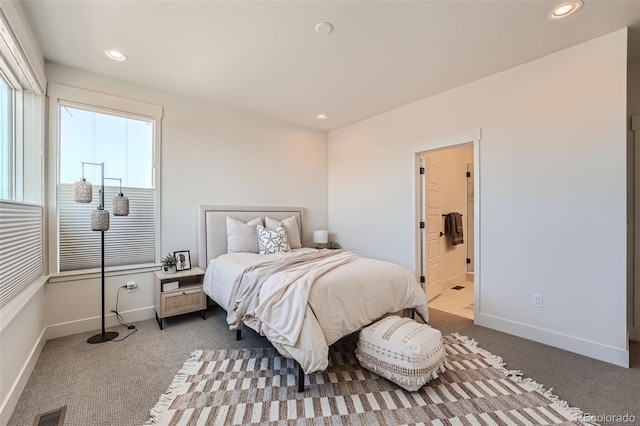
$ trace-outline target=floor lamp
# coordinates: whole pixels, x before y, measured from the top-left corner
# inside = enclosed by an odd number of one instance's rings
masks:
[[[104,180],[116,180],[120,181],[120,190],[117,196],[113,198],[113,214],[116,216],[127,216],[129,213],[129,199],[122,194],[122,180],[119,178],[109,178],[104,176],[104,162],[100,163],[82,162],[82,180],[74,183],[74,201],[81,203],[90,203],[92,200],[92,186],[90,182],[87,182],[84,176],[84,165],[100,166],[101,176],[101,185],[99,191],[99,206],[91,213],[91,227],[92,231],[101,231],[101,295],[102,301],[101,324],[101,333],[91,337],[86,341],[91,344],[102,343],[112,340],[118,336],[118,332],[105,332],[105,239],[104,232],[109,229],[109,213],[104,207]]]

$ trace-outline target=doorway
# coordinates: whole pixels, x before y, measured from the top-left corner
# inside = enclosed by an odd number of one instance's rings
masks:
[[[426,213],[427,244],[423,255],[426,267],[426,284],[425,288],[430,308],[473,319],[474,301],[473,274],[468,271],[471,264],[470,252],[467,247],[473,236],[467,222],[469,217],[474,215],[468,212],[470,199],[469,182],[471,178],[468,168],[473,169],[473,145],[469,144],[461,146],[421,153],[422,158],[421,162],[425,164],[425,183],[423,187]]]
[[[421,281],[424,287],[430,309],[436,309],[473,319],[479,310],[478,298],[480,289],[479,210],[479,183],[478,174],[481,130],[475,130],[419,142],[412,145],[413,156],[412,160],[420,177],[416,179],[416,214],[419,225],[416,240],[416,258]],[[452,213],[458,214],[462,235],[454,240],[449,226],[445,231],[445,222]]]

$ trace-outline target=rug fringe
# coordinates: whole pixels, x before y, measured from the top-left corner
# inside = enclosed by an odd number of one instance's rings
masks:
[[[161,395],[157,404],[150,410],[150,417],[144,426],[155,425],[159,423],[163,414],[168,410],[175,398],[178,390],[186,383],[187,378],[192,372],[193,368],[197,365],[199,360],[203,353],[203,350],[195,350],[191,352],[190,357],[186,360],[176,376],[175,376],[166,393]]]
[[[489,364],[505,376],[520,384],[526,390],[535,392],[540,394],[550,401],[552,406],[558,411],[563,413],[569,418],[573,419],[583,425],[588,426],[599,426],[599,423],[593,423],[583,420],[584,414],[582,410],[576,407],[571,407],[566,401],[562,400],[556,395],[551,392],[553,388],[545,389],[543,385],[529,378],[523,378],[521,372],[517,370],[509,370],[505,368],[506,364],[501,357],[495,355],[480,347],[476,341],[458,333],[452,333],[452,336],[465,345],[470,350],[483,356],[487,362]]]

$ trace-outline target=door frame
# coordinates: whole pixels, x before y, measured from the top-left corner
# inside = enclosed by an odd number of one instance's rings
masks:
[[[632,202],[634,207],[632,216],[633,220],[630,225],[631,239],[633,243],[629,249],[632,258],[630,273],[632,277],[629,284],[627,293],[628,301],[627,305],[628,339],[640,341],[640,115],[633,115],[631,118],[631,125],[630,130],[632,131],[631,144],[633,151],[634,160],[632,165],[633,169],[633,181]]]
[[[426,271],[421,270],[426,249],[426,237],[421,231],[420,222],[427,219],[421,216],[423,211],[421,204],[424,201],[420,192],[420,154],[426,154],[432,151],[472,144],[474,152],[474,254],[475,267],[474,274],[474,318],[478,318],[481,308],[480,304],[481,280],[481,219],[480,214],[481,198],[480,183],[481,179],[480,168],[480,144],[482,136],[482,128],[478,128],[419,141],[412,143],[410,147],[412,176],[411,181],[411,188],[413,211],[413,222],[415,226],[415,241],[414,248],[416,275],[419,279]],[[427,281],[425,276],[425,287]]]

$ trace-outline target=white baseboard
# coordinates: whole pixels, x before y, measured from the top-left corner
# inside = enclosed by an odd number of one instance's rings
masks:
[[[32,372],[46,342],[46,328],[44,328],[41,333],[29,356],[7,395],[0,408],[0,425],[7,425],[12,414]]]
[[[475,324],[541,343],[599,360],[628,368],[629,366],[629,352],[623,348],[618,348],[576,337],[528,325],[481,313],[476,312],[474,320]]]
[[[101,329],[101,317],[97,316],[68,322],[51,325],[47,327],[47,340]],[[155,308],[152,306],[123,312],[119,312],[124,318],[126,323],[129,323],[155,318]],[[110,327],[117,326],[118,322],[115,314],[111,313],[105,316],[105,326]]]

